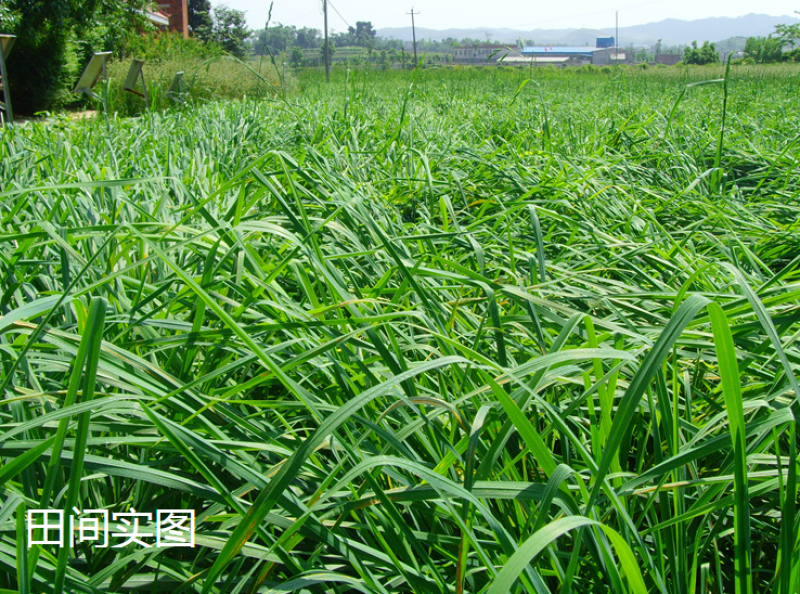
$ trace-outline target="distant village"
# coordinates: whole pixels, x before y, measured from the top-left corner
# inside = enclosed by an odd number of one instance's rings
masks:
[[[682,62],[699,64],[725,61],[732,53],[734,58],[758,58],[766,55],[762,48],[778,38],[749,38],[745,49],[745,37],[737,47],[716,48],[714,43],[704,42],[700,48],[696,44],[665,47],[660,42],[650,45],[623,45],[613,36],[597,37],[593,45],[551,45],[520,39],[515,43],[499,43],[488,40],[446,38],[442,40],[422,39],[412,42],[378,36],[370,21],[358,21],[354,27],[348,27],[347,31],[331,32],[328,48],[332,62],[364,62],[399,68],[410,66],[418,56],[425,56],[425,64],[440,64],[493,66],[504,65],[546,66],[562,68],[580,66],[604,66],[620,64],[651,64],[671,66]],[[244,43],[251,55],[283,54],[285,61],[296,67],[321,65],[325,46],[321,31],[307,27],[298,28],[277,23],[262,30],[250,31]],[[165,0],[149,16],[154,25],[165,30],[178,31],[186,37],[191,36],[191,0]],[[779,46],[775,58],[780,58],[781,50]]]
[[[616,46],[614,37],[598,37],[594,46],[541,46],[518,44],[481,43],[471,40],[435,42],[419,40],[420,50],[428,52],[432,49],[435,57],[431,62],[446,62],[454,64],[489,65],[525,65],[562,67],[592,65],[632,64],[638,61],[632,48],[620,48]],[[414,52],[413,44],[399,40],[378,38],[370,22],[358,22],[349,32],[333,34],[333,48],[365,47],[368,57],[377,62],[398,63],[405,60],[400,54]],[[277,24],[272,32],[267,30],[256,32],[251,41],[253,54],[260,55],[267,48],[276,53],[298,49],[302,52],[302,57],[295,51],[295,61],[314,62],[319,61],[319,56],[308,56],[306,51],[322,44],[319,31],[313,29],[301,28],[298,41],[297,29]],[[159,3],[159,10],[150,12],[148,16],[153,24],[162,29],[179,32],[185,36],[189,36],[187,0],[171,0]],[[653,46],[652,61],[659,64],[674,65],[684,57],[679,53],[661,53]],[[334,49],[332,61],[341,61],[349,56],[337,56]]]

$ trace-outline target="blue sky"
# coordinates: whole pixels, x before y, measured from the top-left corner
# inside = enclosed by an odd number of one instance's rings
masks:
[[[486,27],[507,27],[518,29],[587,27],[594,28],[614,26],[615,11],[619,11],[620,26],[643,24],[670,18],[691,20],[713,16],[739,16],[754,12],[772,15],[796,15],[795,11],[800,10],[800,0],[767,0],[755,3],[749,0],[647,0],[638,3],[627,0],[572,0],[568,2],[547,2],[526,0],[407,0],[407,7],[393,1],[379,0],[329,0],[329,27],[340,32],[359,20],[371,21],[376,28],[410,26],[410,17],[405,14],[413,8],[420,13],[416,20],[417,26],[436,29]],[[272,23],[322,28],[321,0],[273,0]],[[245,11],[250,28],[263,28],[269,11],[270,0],[212,0],[212,5],[225,4],[232,8]]]

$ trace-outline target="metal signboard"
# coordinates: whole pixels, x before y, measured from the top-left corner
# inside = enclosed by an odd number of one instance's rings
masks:
[[[108,57],[113,52],[99,52],[94,54],[79,80],[73,92],[78,93],[83,92],[94,96],[92,90],[101,76],[105,77],[106,68],[106,64]]]
[[[0,34],[0,91],[2,91],[2,101],[0,101],[0,108],[6,113],[6,119],[9,123],[13,122],[14,116],[11,101],[9,84],[6,65],[6,60],[10,53],[16,39],[15,35]]]

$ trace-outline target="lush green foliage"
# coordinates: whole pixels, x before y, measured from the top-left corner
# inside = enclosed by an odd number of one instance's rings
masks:
[[[244,12],[221,5],[214,7],[213,15],[214,13],[212,34],[210,39],[220,45],[230,54],[241,59],[245,57],[247,53],[245,41],[250,34],[250,32],[247,26]]]
[[[800,48],[795,48],[800,41],[800,24],[780,24],[775,27],[775,34],[767,37],[752,37],[748,38],[745,46],[746,62],[760,64],[774,63],[792,61],[800,61]]]
[[[125,52],[126,59],[134,58],[153,63],[159,63],[169,61],[179,62],[184,61],[203,60],[220,57],[226,53],[223,47],[212,41],[203,42],[195,38],[185,39],[180,32],[154,32],[153,33],[138,35],[130,39],[126,45]]]
[[[230,56],[218,55],[208,58],[186,56],[147,61],[143,68],[148,94],[148,104],[141,96],[123,91],[123,86],[130,64],[130,60],[112,63],[109,68],[109,111],[128,116],[140,115],[147,109],[158,111],[181,106],[192,109],[211,101],[226,99],[261,98],[274,100],[297,88],[296,79],[283,69],[277,70],[270,60],[246,63]],[[182,90],[169,91],[178,71],[182,73]],[[96,108],[102,105],[96,101]],[[141,92],[141,86],[136,89]]]
[[[193,38],[185,39],[178,33],[157,33],[135,37],[128,45],[125,60],[111,62],[108,67],[109,81],[109,111],[128,116],[138,115],[147,109],[162,110],[184,104],[188,107],[219,99],[240,99],[244,97],[273,99],[296,88],[296,81],[290,73],[277,70],[270,60],[262,60],[246,63],[227,55],[224,48],[214,41],[202,42]],[[148,93],[148,101],[137,95],[123,91],[123,86],[133,58],[144,62],[143,70]],[[183,73],[181,89],[169,91],[178,71]],[[94,107],[100,109],[101,103],[96,101]],[[137,91],[141,93],[143,87],[137,86]]]
[[[779,38],[770,36],[766,37],[751,37],[747,39],[744,51],[746,56],[752,63],[759,64],[777,63],[783,61],[783,50],[784,42]]]
[[[693,41],[691,46],[687,46],[684,50],[683,62],[688,65],[703,65],[719,63],[720,59],[714,43],[704,42],[702,46],[698,47],[697,42]]]
[[[269,26],[262,30],[254,32],[253,51],[255,55],[266,55],[270,53],[276,54],[287,51],[294,47],[304,49],[318,49],[322,41],[319,30],[305,27],[299,29],[293,26],[286,26],[279,23],[277,25]]]
[[[6,0],[1,14],[5,33],[10,32],[18,37],[8,64],[15,111],[21,114],[29,114],[62,106],[75,98],[69,96],[70,83],[74,84],[80,68],[93,52],[119,50],[130,33],[149,26],[143,14],[137,10],[148,4],[145,0],[53,0],[33,2],[26,0]]]
[[[794,24],[780,24],[775,27],[777,36],[787,45],[792,49],[795,49],[800,43],[800,23],[796,23]],[[800,12],[796,13],[800,15]]]
[[[213,29],[213,20],[211,14],[211,4],[209,0],[188,0],[187,6],[188,16],[188,25],[193,36],[202,40],[211,40]]]
[[[715,68],[535,70],[491,69],[454,68],[417,72],[335,72],[332,86],[321,85],[322,73],[304,73],[302,92],[284,102],[226,102],[136,119],[73,123],[65,120],[1,130],[2,230],[0,234],[0,457],[0,589],[17,592],[167,592],[311,592],[442,593],[593,592],[798,592],[797,432],[800,317],[800,261],[797,69],[732,69],[726,83],[696,84],[725,76]],[[24,510],[74,505],[116,511],[194,508],[198,515],[196,549],[25,548]]]

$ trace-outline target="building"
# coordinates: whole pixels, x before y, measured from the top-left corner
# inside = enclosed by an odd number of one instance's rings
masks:
[[[463,63],[476,63],[497,62],[512,52],[517,51],[507,45],[497,44],[479,44],[479,45],[455,47],[453,57],[454,62]]]
[[[169,30],[169,15],[157,9],[144,11],[150,22],[160,31],[165,31]]]
[[[521,52],[526,59],[535,65],[551,65],[564,67],[569,66],[596,65],[606,65],[631,62],[630,57],[625,51],[614,48],[614,38],[598,38],[596,47],[582,46],[556,46],[524,47]]]
[[[169,23],[169,30],[178,32],[182,34],[184,38],[189,38],[188,19],[188,0],[160,0],[157,5],[160,13],[168,17]]]
[[[661,64],[670,66],[675,65],[682,61],[684,55],[680,54],[671,54],[657,53],[655,56],[655,61],[657,64]]]

